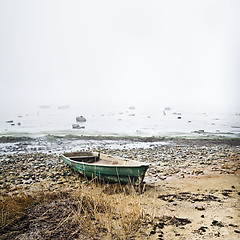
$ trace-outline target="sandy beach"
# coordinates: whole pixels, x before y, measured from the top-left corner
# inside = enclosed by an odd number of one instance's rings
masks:
[[[59,159],[59,154],[63,148],[64,139],[41,140],[23,139],[2,139],[1,143],[5,144],[1,149],[0,165],[1,205],[2,216],[9,216],[12,214],[6,213],[7,205],[4,199],[16,198],[21,195],[30,196],[50,196],[47,201],[43,200],[28,204],[20,218],[14,219],[7,225],[7,217],[2,217],[1,224],[0,239],[150,239],[239,239],[240,235],[240,143],[239,139],[218,140],[152,139],[136,139],[126,140],[136,144],[129,148],[124,139],[119,139],[120,148],[109,148],[109,144],[100,146],[101,152],[122,157],[133,159],[150,163],[150,167],[147,173],[141,190],[137,189],[133,195],[128,192],[129,186],[104,185],[99,183],[91,183],[72,170]],[[89,233],[78,228],[78,224],[72,213],[76,192],[80,191],[79,185],[83,195],[83,189],[93,197],[99,195],[107,201],[125,202],[133,211],[136,202],[136,209],[135,215],[139,214],[137,223],[128,232],[124,224],[112,227],[99,227],[98,219],[94,217],[88,221],[99,231]],[[22,153],[22,149],[32,149],[26,153]],[[84,141],[88,142],[92,140],[85,137]],[[139,142],[148,144],[141,147]],[[112,217],[112,222],[118,221]],[[94,150],[86,144],[87,148]],[[83,214],[78,219],[84,218]],[[72,144],[75,139],[71,139]]]

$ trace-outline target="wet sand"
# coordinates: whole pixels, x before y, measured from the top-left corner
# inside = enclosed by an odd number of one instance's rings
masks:
[[[140,203],[145,215],[145,221],[139,229],[128,239],[239,239],[240,235],[240,149],[239,140],[190,140],[177,139],[168,141],[166,145],[156,145],[153,140],[147,148],[134,148],[112,149],[101,145],[101,152],[109,154],[142,161],[149,162],[151,165],[146,175],[142,193],[138,193],[136,197]],[[17,154],[15,150],[11,153],[1,152],[0,171],[1,198],[2,197],[22,191],[29,193],[45,190],[54,191],[73,192],[78,188],[76,183],[86,181],[80,178],[78,174],[61,162],[57,153],[46,153],[46,149],[24,154]],[[34,239],[33,228],[29,227],[17,234],[11,234],[11,228],[6,232],[0,233],[0,239]],[[64,229],[60,230],[53,239],[68,239]],[[26,142],[21,141],[17,147],[26,146]],[[106,235],[95,239],[112,239]],[[45,239],[49,239],[49,235],[45,235]],[[46,221],[46,226],[50,223]]]

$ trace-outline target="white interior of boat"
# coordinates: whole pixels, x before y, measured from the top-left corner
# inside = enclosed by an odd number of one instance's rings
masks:
[[[101,153],[89,152],[76,152],[72,153],[69,153],[63,154],[64,156],[69,158],[72,161],[84,163],[92,165],[113,165],[118,166],[116,165],[125,166],[136,166],[149,165],[146,163],[140,162],[132,160],[127,160],[129,159],[122,158],[115,156],[106,155]]]

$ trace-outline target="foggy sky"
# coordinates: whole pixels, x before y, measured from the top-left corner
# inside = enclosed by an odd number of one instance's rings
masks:
[[[178,106],[190,108],[231,109],[240,109],[240,47],[240,0],[198,0],[142,1],[138,0],[104,1],[96,0],[68,1],[0,0],[0,63],[1,103],[18,106],[29,104],[66,104],[81,103],[95,105],[135,105],[139,104],[152,105]]]

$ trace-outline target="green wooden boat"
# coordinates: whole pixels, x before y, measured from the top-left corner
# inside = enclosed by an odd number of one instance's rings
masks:
[[[125,184],[127,183],[140,184],[143,180],[146,172],[150,164],[146,163],[113,156],[107,155],[94,152],[73,152],[71,153],[65,153],[60,155],[61,159],[75,170],[81,174],[89,178],[97,178],[106,182],[117,183],[121,183]]]

